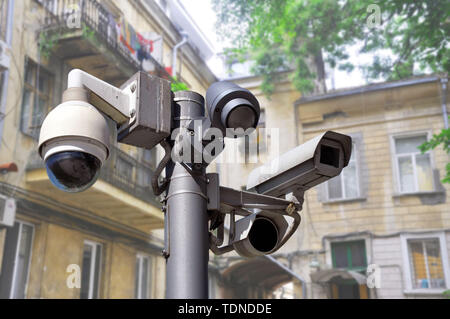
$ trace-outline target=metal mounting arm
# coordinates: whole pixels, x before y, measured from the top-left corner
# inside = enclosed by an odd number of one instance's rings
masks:
[[[136,92],[136,83],[134,82],[122,90],[107,83],[79,69],[73,69],[68,75],[68,91],[76,89],[83,89],[90,92],[89,98],[89,102],[112,119],[119,124],[129,121],[136,109],[136,103],[137,99]]]
[[[245,217],[256,216],[255,211],[264,216],[278,218],[285,216],[290,217],[292,221],[291,225],[287,228],[285,233],[279,241],[273,251],[275,251],[285,244],[294,233],[298,227],[301,221],[301,217],[298,213],[302,208],[300,203],[250,192],[240,191],[225,187],[219,187],[220,191],[220,209],[218,213],[223,214],[231,214],[230,223],[231,228],[229,236],[229,241],[228,245],[220,247],[223,243],[224,221],[217,228],[218,236],[216,237],[210,231],[210,248],[215,254],[220,255],[232,251],[234,242],[239,241],[239,235],[236,231],[236,222],[234,216],[237,214]]]

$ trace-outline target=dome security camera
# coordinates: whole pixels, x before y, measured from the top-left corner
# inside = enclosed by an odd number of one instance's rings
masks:
[[[256,128],[258,124],[260,115],[260,106],[258,101],[254,95],[248,90],[241,87],[233,83],[225,81],[213,83],[208,89],[206,95],[206,101],[212,126],[219,128],[225,134],[227,129],[242,129],[245,131],[250,128]],[[238,133],[235,137],[240,137]]]
[[[45,164],[49,178],[56,187],[67,192],[80,192],[88,188],[95,183],[99,175],[100,169],[109,155],[110,132],[107,117],[116,124],[118,136],[116,141],[126,144],[151,149],[171,134],[171,97],[170,82],[150,75],[144,72],[139,72],[134,75],[120,88],[115,87],[79,69],[74,69],[68,73],[68,88],[63,94],[63,102],[48,114],[42,125],[39,140],[39,153]]]
[[[39,141],[39,154],[43,158],[49,178],[56,187],[67,192],[80,192],[88,188],[95,183],[99,175],[101,167],[109,155],[109,142],[110,134],[107,120],[95,107],[87,102],[87,97],[76,100],[65,101],[50,112],[44,121],[41,129]]]

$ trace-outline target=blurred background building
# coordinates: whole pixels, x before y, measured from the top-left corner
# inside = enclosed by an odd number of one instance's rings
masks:
[[[60,103],[68,72],[74,68],[79,68],[115,85],[119,86],[138,70],[185,83],[189,88],[202,94],[217,78],[206,62],[214,53],[209,42],[178,0],[28,0],[22,1],[0,0],[0,298],[165,298],[165,262],[162,256],[164,216],[150,186],[152,173],[161,155],[159,150],[141,150],[116,143],[97,183],[86,192],[68,195],[55,189],[49,181],[42,161],[36,151],[40,126],[46,114]],[[388,298],[443,297],[443,291],[450,288],[450,225],[449,186],[441,183],[449,157],[441,148],[421,155],[417,147],[443,128],[449,92],[445,84],[446,76],[435,75],[328,92],[302,98],[283,73],[270,100],[261,91],[259,78],[247,74],[245,66],[236,65],[237,72],[227,74],[227,79],[252,91],[261,102],[262,112],[257,132],[258,156],[256,162],[251,156],[245,139],[228,141],[222,159],[237,149],[240,163],[216,162],[210,169],[219,172],[222,185],[240,189],[245,188],[247,176],[252,169],[327,130],[333,130],[353,136],[353,154],[349,165],[340,176],[307,192],[299,230],[282,249],[269,258],[244,259],[233,253],[222,256],[210,255],[210,298]],[[380,286],[374,290],[367,287],[367,267],[373,263],[381,273]],[[81,273],[81,288],[70,288],[66,281],[77,269],[70,265],[79,265]],[[184,42],[186,33],[188,42],[175,51],[173,47]],[[12,223],[7,217],[16,207]],[[173,68],[174,50],[177,68]]]
[[[247,163],[242,165],[222,164],[218,167],[223,185],[245,188],[247,178],[241,178],[271,157],[270,148],[283,153],[325,131],[331,130],[353,136],[353,151],[350,163],[341,175],[306,192],[301,225],[295,235],[272,257],[290,269],[292,274],[263,257],[245,261],[235,257],[224,260],[224,279],[237,297],[243,295],[258,297],[272,295],[299,298],[444,298],[443,291],[450,289],[450,225],[449,184],[441,184],[450,158],[441,147],[423,154],[417,148],[434,134],[439,134],[444,127],[449,93],[446,86],[447,76],[427,76],[334,91],[307,97],[297,98],[288,81],[280,81],[271,100],[267,100],[258,89],[260,83],[256,77],[234,78],[235,82],[257,93],[265,115],[259,126],[269,129],[258,141],[267,144],[259,149],[261,154],[258,163]],[[376,268],[380,275],[379,287],[372,289],[367,288],[367,266],[370,276]],[[245,147],[241,147],[242,155],[249,151]]]

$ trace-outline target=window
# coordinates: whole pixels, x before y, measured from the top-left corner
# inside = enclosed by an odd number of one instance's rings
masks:
[[[101,264],[102,246],[101,244],[89,241],[85,241],[84,245],[82,267],[80,299],[94,299],[99,298],[99,290],[101,271]]]
[[[143,187],[148,187],[152,184],[151,183],[152,174],[149,168],[145,166],[141,166],[138,170],[137,180],[138,184],[139,185]]]
[[[125,182],[132,182],[133,172],[133,163],[122,157],[118,156],[116,158],[116,163],[115,163],[117,175]]]
[[[22,222],[16,222],[15,225],[7,230],[5,244],[1,275],[0,278],[0,298],[5,298],[24,299],[26,296],[26,290],[28,281],[34,231],[34,226],[30,224]]]
[[[421,154],[418,148],[420,145],[427,141],[427,135],[425,134],[420,135],[403,137],[394,137],[395,161],[395,166],[397,177],[398,187],[399,193],[430,192],[434,190],[433,173],[432,169],[430,153]]]
[[[331,243],[332,260],[334,268],[342,268],[354,270],[358,271],[361,270],[365,270],[367,266],[365,243],[364,239],[359,241],[343,242]]]
[[[427,234],[401,234],[402,254],[406,293],[413,293],[418,290],[421,293],[427,292],[440,294],[443,291],[450,288],[450,269],[447,249],[446,236],[444,232],[431,232]]]
[[[410,265],[412,285],[412,289],[444,289],[446,285],[445,282],[439,239],[435,238],[433,239],[426,239],[408,240],[408,249]]]
[[[56,15],[58,11],[58,0],[36,0],[43,5],[45,9],[46,9],[50,12]]]
[[[3,99],[3,95],[5,90],[4,89],[4,73],[6,72],[1,72],[0,70],[0,106],[2,105]],[[0,110],[0,121],[2,121],[4,116],[5,116]],[[1,110],[1,107],[0,109]]]
[[[358,173],[358,166],[357,157],[358,159],[357,148],[353,142],[351,157],[348,166],[343,169],[341,174],[328,181],[326,184],[327,197],[329,201],[338,200],[352,199],[360,197],[360,189]]]
[[[256,155],[260,156],[262,154],[267,151],[267,140],[266,119],[265,110],[261,108],[260,118],[257,126],[255,132],[252,131],[252,133],[244,136],[240,141],[241,144],[239,148],[244,155],[245,153],[245,163],[254,162]]]
[[[37,139],[39,135],[40,128],[44,118],[51,106],[51,90],[53,81],[53,77],[41,67],[28,59],[26,64],[25,77],[22,105],[21,124],[21,128],[22,132]]]
[[[258,149],[257,147],[258,155],[259,155],[266,151],[267,149],[267,142],[266,121],[266,113],[264,109],[261,109],[260,114],[260,116],[257,128],[257,141]]]
[[[136,265],[135,288],[135,299],[150,299],[150,293],[149,293],[151,285],[151,261],[150,257],[143,255],[138,255],[136,261]]]
[[[9,0],[0,0],[0,40],[4,42],[6,42],[7,29],[8,19],[8,10]]]
[[[156,167],[157,157],[157,151],[156,147],[155,147],[150,150],[146,149],[143,149],[142,152],[141,158],[143,163],[151,167],[151,168],[155,168]]]

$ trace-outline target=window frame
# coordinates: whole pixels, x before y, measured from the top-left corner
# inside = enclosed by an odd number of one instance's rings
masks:
[[[144,165],[149,167],[153,170],[156,169],[158,162],[158,152],[156,147],[155,147],[151,149],[144,149],[146,148],[141,149],[141,152],[140,157],[141,161]],[[150,156],[150,160],[149,162],[146,158],[146,154],[149,154]]]
[[[433,173],[435,169],[434,160],[434,154],[431,149],[423,154],[429,154],[430,162],[430,167],[432,171],[432,180],[433,190],[429,191],[423,191],[419,190],[418,181],[416,170],[416,155],[421,154],[421,153],[418,149],[416,153],[409,153],[397,155],[396,148],[396,140],[398,139],[414,137],[422,136],[426,136],[426,140],[429,141],[432,135],[430,130],[423,130],[419,131],[416,131],[397,133],[390,135],[391,158],[393,171],[394,187],[396,195],[404,195],[425,194],[429,194],[436,193],[437,191],[435,178]],[[415,190],[411,192],[406,192],[402,191],[401,186],[400,172],[399,165],[399,157],[405,157],[410,156],[413,162],[414,186]]]
[[[59,4],[57,0],[36,0],[39,4],[43,6],[45,10],[51,13],[56,16],[58,13],[58,4]]]
[[[47,70],[44,66],[37,63],[28,57],[26,57],[24,69],[23,83],[20,116],[20,131],[25,135],[37,139],[33,132],[35,131],[39,132],[42,125],[42,122],[39,127],[33,128],[31,126],[33,120],[33,116],[36,106],[36,93],[38,101],[41,98],[45,99],[46,103],[44,112],[42,119],[42,121],[51,109],[52,106],[55,75]],[[47,94],[42,93],[39,89],[38,84],[38,78],[41,74],[43,71],[49,81]],[[24,116],[25,106],[24,104],[25,92],[30,92],[33,99],[30,103],[29,117],[27,123],[24,123]],[[28,83],[26,78],[29,66],[33,68],[33,83],[32,85]]]
[[[357,195],[353,197],[349,197],[343,196],[339,198],[330,198],[329,193],[329,181],[326,182],[324,186],[324,190],[327,203],[340,202],[352,201],[362,199],[362,194],[360,172],[360,168],[359,145],[355,140],[352,145],[352,155],[350,159],[349,165],[353,158],[355,165],[355,170],[357,185]],[[344,170],[348,167],[345,167],[339,176],[341,184],[342,196],[345,192],[344,175]]]
[[[352,139],[352,145],[354,146],[352,149],[352,157],[353,157],[355,153],[355,157],[356,177],[358,185],[358,196],[346,198],[330,199],[329,197],[328,182],[322,183],[319,187],[318,197],[318,201],[324,204],[346,203],[350,203],[364,201],[367,199],[367,195],[368,187],[365,182],[368,177],[364,172],[367,168],[365,161],[365,151],[363,141],[364,137],[363,132],[357,131],[359,132],[355,132],[348,134]],[[343,187],[343,182],[341,179],[341,187]],[[353,148],[356,150],[353,152]]]
[[[87,299],[100,299],[101,285],[102,269],[104,245],[102,243],[90,240],[83,240],[82,261],[84,257],[84,247],[87,245],[93,248],[91,259],[91,263],[89,269],[90,273],[88,287],[89,286]],[[98,290],[96,296],[93,296],[94,285],[93,278],[92,274],[95,273],[95,266],[97,254],[97,246],[101,247],[99,259],[98,271],[97,284]],[[81,288],[80,290],[80,299],[81,297]],[[80,270],[83,272],[83,269]],[[80,283],[83,285],[83,282]]]
[[[429,294],[440,294],[444,291],[450,288],[450,273],[447,249],[445,232],[425,232],[427,233],[413,234],[409,233],[400,235],[401,240],[402,260],[404,270],[403,279],[405,283],[405,288],[404,293],[406,294],[410,293]],[[408,240],[427,240],[429,239],[438,239],[439,244],[444,276],[445,288],[413,288],[411,262],[410,258]]]
[[[4,0],[4,4],[6,4],[6,7],[0,8],[1,9],[0,14],[0,41],[2,41],[6,43],[7,47],[11,47],[11,41],[13,30],[14,7],[14,0]],[[3,30],[2,25],[3,23],[4,28]]]
[[[261,108],[260,112],[261,112],[259,121],[257,127],[252,130],[251,134],[247,134],[240,139],[240,145],[238,145],[238,149],[244,157],[244,164],[256,163],[255,160],[258,161],[268,150],[268,140],[269,136],[268,131],[266,124],[267,115],[265,108]],[[254,149],[250,147],[251,143],[255,143],[256,149],[255,155],[250,153]]]
[[[115,169],[116,173],[116,175],[121,181],[125,183],[129,183],[134,180],[134,176],[135,166],[132,161],[130,155],[130,158],[118,154],[115,159],[114,171]],[[121,166],[120,162],[121,161],[125,164]],[[125,175],[124,170],[124,169],[125,167],[127,171]],[[129,172],[129,177],[128,175]]]
[[[20,242],[22,238],[22,229],[23,225],[31,226],[32,230],[30,250],[30,253],[27,264],[27,270],[24,291],[24,297],[27,298],[27,292],[29,280],[31,264],[33,250],[33,246],[35,233],[35,225],[31,223],[19,220],[15,220],[19,225],[18,235],[17,240],[17,244],[15,249],[14,264],[13,272],[11,280],[11,285],[9,294],[9,298],[12,299],[14,298],[13,294],[15,289],[14,289],[17,278],[16,279],[17,271],[17,260],[20,246]]]
[[[153,281],[151,277],[152,275],[152,268],[153,264],[151,256],[147,254],[139,253],[136,256],[136,260],[139,264],[139,274],[135,273],[135,283],[136,281],[136,276],[137,278],[137,287],[135,287],[135,299],[151,299],[152,293],[152,291],[151,286]],[[147,258],[147,282],[145,286],[147,289],[147,294],[145,298],[142,296],[142,292],[141,287],[142,289],[143,260]]]
[[[367,251],[367,244],[365,239],[363,238],[359,239],[355,239],[343,241],[336,241],[330,242],[331,262],[332,267],[338,269],[342,269],[337,267],[336,266],[336,256],[335,252],[333,248],[337,245],[345,245],[346,247],[347,260],[350,264],[352,262],[351,245],[355,243],[362,243],[362,246],[364,250],[364,260],[366,265],[364,266],[353,266],[353,264],[350,266],[344,268],[342,268],[350,271],[354,271],[358,272],[363,271],[365,272],[367,268],[368,264]]]

